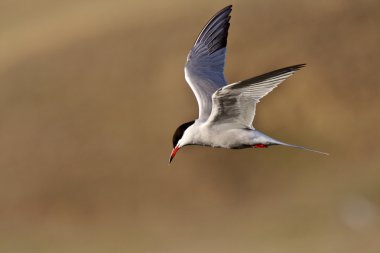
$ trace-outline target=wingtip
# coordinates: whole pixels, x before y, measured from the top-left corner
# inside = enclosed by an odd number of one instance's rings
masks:
[[[303,64],[298,64],[290,67],[291,69],[292,67],[295,71],[300,69],[306,67],[306,63],[301,63]]]
[[[228,14],[229,16],[232,11],[232,7],[234,6],[230,5],[227,5],[227,6],[223,8],[215,14],[214,15],[211,20],[216,17],[225,12],[229,12]]]
[[[226,6],[222,9],[221,10],[220,12],[222,12],[228,9],[232,9],[233,5],[231,4]]]
[[[299,64],[300,66],[300,68],[306,67],[307,64],[305,63]]]

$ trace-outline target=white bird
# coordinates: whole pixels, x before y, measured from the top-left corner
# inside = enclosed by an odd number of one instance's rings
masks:
[[[198,145],[222,148],[237,149],[254,147],[263,148],[274,145],[280,145],[302,149],[324,154],[326,153],[295,145],[285,143],[272,138],[256,130],[252,125],[255,114],[256,105],[261,99],[294,73],[306,64],[301,64],[279,69],[265,74],[227,85],[224,75],[224,68],[230,16],[232,4],[216,13],[201,31],[187,57],[185,68],[185,78],[195,95],[199,108],[199,115],[198,119],[180,125],[176,130],[173,136],[173,149],[171,153],[169,163],[173,159],[179,149],[188,145]]]

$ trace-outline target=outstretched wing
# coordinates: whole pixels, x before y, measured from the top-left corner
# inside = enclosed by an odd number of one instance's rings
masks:
[[[282,82],[295,73],[296,71],[305,66],[305,64],[301,64],[280,69],[252,78],[225,86],[216,91],[212,97],[213,102],[211,115],[208,120],[209,122],[218,123],[236,123],[250,128],[255,115],[256,105],[261,99],[275,88]]]
[[[188,55],[185,67],[185,78],[195,95],[199,106],[199,119],[203,121],[207,120],[211,112],[212,106],[212,94],[221,87],[227,84],[224,75],[224,69],[227,39],[229,26],[230,14],[232,10],[232,5],[229,5],[220,11],[208,22],[199,35],[193,47]]]

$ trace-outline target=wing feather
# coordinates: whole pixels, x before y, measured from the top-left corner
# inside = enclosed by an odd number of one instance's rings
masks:
[[[224,75],[224,70],[226,49],[230,15],[233,6],[229,5],[220,11],[208,22],[199,35],[188,55],[185,67],[185,78],[195,95],[199,106],[199,119],[203,121],[207,120],[211,112],[212,106],[212,94],[218,89],[227,84]]]
[[[256,104],[265,96],[299,69],[305,66],[305,64],[300,64],[280,69],[255,77],[225,86],[217,90],[212,97],[213,100],[212,111],[208,121],[214,123],[236,123],[248,127],[252,127],[252,122],[255,116]]]

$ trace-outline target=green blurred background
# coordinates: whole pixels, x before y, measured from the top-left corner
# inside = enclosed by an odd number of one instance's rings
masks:
[[[19,0],[1,0],[0,8],[0,252],[138,252],[223,252],[278,252],[285,253],[324,252],[380,252],[380,183],[379,128],[380,1],[333,0],[311,1],[159,1],[81,0],[77,1]],[[179,152],[172,165],[168,165],[172,133],[178,125],[197,116],[196,102],[191,91],[184,81],[183,68],[186,56],[201,28],[215,12],[230,3],[234,4],[228,46],[226,77],[231,82],[240,80],[293,64],[308,63],[306,67],[259,103],[255,124],[256,128],[280,140],[329,152],[330,157],[283,147],[275,147],[263,150],[228,150],[197,147],[186,147]]]

